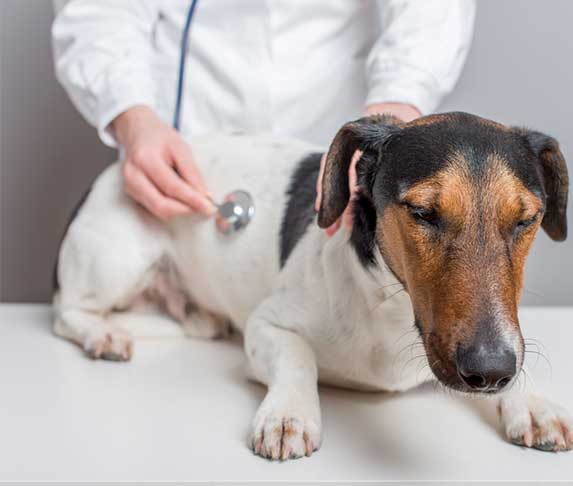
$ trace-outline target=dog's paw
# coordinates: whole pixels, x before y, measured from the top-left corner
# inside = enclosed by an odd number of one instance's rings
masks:
[[[501,399],[498,410],[507,438],[515,444],[551,452],[565,451],[573,449],[573,419],[565,409],[546,400],[535,396],[528,396],[520,398]]]
[[[84,342],[84,349],[87,355],[93,359],[101,359],[113,361],[129,361],[133,353],[133,341],[131,335],[127,332],[117,327],[107,326],[103,326],[88,335]]]
[[[256,415],[253,425],[253,431],[250,441],[250,445],[254,453],[263,457],[274,460],[286,460],[309,456],[321,446],[320,412],[317,405],[313,414],[308,412],[311,410],[303,410],[295,411],[295,407],[267,407],[268,395]],[[301,408],[315,408],[311,406]]]
[[[304,456],[310,456],[320,445],[320,427],[312,421],[300,418],[287,416],[269,415],[255,424],[251,442],[251,446],[255,454],[274,460],[280,460],[295,459]]]

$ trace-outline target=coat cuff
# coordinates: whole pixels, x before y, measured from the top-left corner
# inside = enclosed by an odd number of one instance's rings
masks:
[[[117,79],[114,75],[113,79],[109,78],[106,83],[107,87],[100,92],[106,93],[105,97],[100,98],[98,105],[97,112],[98,113],[96,127],[100,138],[105,145],[114,148],[118,148],[118,143],[111,127],[111,123],[118,115],[135,106],[142,105],[155,109],[156,101],[155,87],[153,82],[144,82],[145,77],[141,75],[135,75],[131,73],[128,75],[124,75],[121,79]],[[149,72],[145,74],[149,77]]]
[[[435,79],[432,75],[422,70],[389,61],[379,62],[369,74],[368,92],[366,103],[366,107],[377,103],[390,102],[408,104],[418,109],[423,116],[433,112],[439,104],[443,96]]]

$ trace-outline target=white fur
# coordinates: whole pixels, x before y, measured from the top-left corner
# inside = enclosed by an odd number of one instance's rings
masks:
[[[569,450],[573,448],[573,417],[563,408],[533,393],[531,383],[525,381],[521,386],[517,385],[502,396],[499,402],[498,410],[505,434],[509,440],[517,444],[549,451],[558,451]]]
[[[91,357],[124,360],[131,358],[133,344],[129,333],[120,325],[118,317],[153,301],[182,323],[187,335],[210,338],[226,334],[230,322],[245,334],[245,348],[254,377],[268,386],[268,393],[255,417],[251,442],[254,451],[266,457],[285,459],[310,454],[321,445],[321,422],[317,382],[371,390],[407,390],[427,378],[412,361],[412,350],[418,340],[409,298],[378,255],[378,267],[366,271],[348,242],[349,232],[343,229],[330,239],[314,224],[306,231],[281,271],[279,264],[279,236],[288,185],[297,162],[317,148],[298,141],[270,136],[216,135],[193,138],[191,142],[197,163],[217,201],[236,188],[251,192],[256,204],[256,215],[250,226],[238,234],[227,236],[216,233],[213,221],[189,217],[164,224],[151,218],[123,193],[120,162],[103,171],[68,231],[61,248],[58,272],[61,287],[54,299],[56,333],[81,345]],[[502,413],[511,439],[524,432],[524,419],[513,424],[510,416],[520,414],[531,400],[526,396],[502,401]]]

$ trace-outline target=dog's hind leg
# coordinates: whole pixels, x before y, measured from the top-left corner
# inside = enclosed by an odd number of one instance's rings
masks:
[[[120,361],[130,360],[133,352],[133,341],[130,333],[112,322],[113,314],[119,312],[127,314],[136,300],[144,294],[160,271],[160,258],[141,249],[142,244],[125,248],[113,241],[81,231],[71,231],[64,242],[60,256],[60,275],[61,287],[54,297],[54,333],[80,345],[89,357]]]
[[[131,305],[144,291],[149,282],[157,271],[153,261],[146,265],[137,258],[130,260],[130,255],[121,255],[117,253],[118,259],[102,255],[91,255],[85,250],[74,266],[70,260],[74,251],[75,242],[73,236],[64,244],[61,261],[63,268],[61,289],[55,294],[53,303],[54,313],[54,333],[77,344],[92,358],[119,361],[129,360],[133,353],[133,340],[130,333],[113,322],[112,316],[120,311],[125,315],[129,313]]]
[[[54,332],[58,335],[67,339],[81,346],[89,357],[96,359],[103,359],[115,361],[126,361],[131,359],[133,351],[133,341],[131,335],[121,328],[110,323],[105,316],[98,312],[79,309],[70,309],[56,313],[54,324]]]
[[[267,458],[284,460],[304,456],[309,456],[321,446],[321,417],[317,385],[318,373],[314,352],[306,340],[298,334],[286,328],[284,322],[280,322],[280,306],[284,303],[281,298],[275,299],[271,297],[256,310],[248,321],[245,333],[245,348],[256,379],[268,386],[268,391],[255,416],[250,444],[255,453]]]
[[[120,311],[127,315],[135,302],[151,285],[163,266],[167,265],[170,248],[167,231],[162,225],[145,214],[122,192],[120,166],[115,164],[100,176],[83,206],[69,227],[61,246],[57,270],[57,288],[54,297],[54,332],[82,347],[90,357],[114,360],[129,360],[133,351],[132,335],[112,321],[113,314]]]

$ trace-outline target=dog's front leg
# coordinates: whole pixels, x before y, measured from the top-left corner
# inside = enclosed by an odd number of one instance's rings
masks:
[[[515,444],[553,452],[573,449],[573,418],[565,409],[534,393],[531,385],[518,383],[500,398],[498,408],[499,415],[507,438]]]
[[[267,458],[283,460],[311,455],[321,444],[321,420],[317,384],[317,367],[314,353],[309,344],[298,334],[281,326],[277,321],[278,315],[272,308],[263,304],[249,320],[245,333],[245,347],[255,378],[268,386],[267,394],[255,416],[250,444],[255,453]]]

